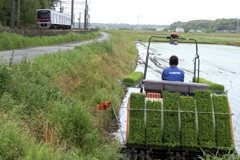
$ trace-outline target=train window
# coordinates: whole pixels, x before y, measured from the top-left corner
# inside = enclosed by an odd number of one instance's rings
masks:
[[[50,11],[49,11],[41,10],[43,11],[38,11],[37,13],[37,17],[40,18],[50,18]]]

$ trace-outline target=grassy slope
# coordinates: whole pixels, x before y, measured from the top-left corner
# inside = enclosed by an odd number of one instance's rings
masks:
[[[112,116],[112,112],[111,108],[105,111],[98,111],[96,105],[102,101],[111,101],[114,108],[118,107],[125,92],[117,83],[114,79],[120,79],[134,70],[137,58],[137,51],[133,40],[143,40],[147,41],[151,35],[160,34],[152,31],[145,32],[141,31],[108,31],[113,35],[109,40],[99,43],[95,43],[77,47],[71,51],[41,56],[31,62],[24,61],[18,65],[6,66],[2,64],[0,67],[0,129],[0,159],[40,159],[44,157],[48,159],[116,159],[119,155],[119,144],[112,140],[106,129]],[[213,43],[215,36],[207,42]],[[167,33],[159,33],[165,36],[169,34]]]
[[[0,85],[1,89],[0,110],[0,131],[0,159],[40,159],[47,154],[46,159],[76,159],[118,159],[120,146],[117,141],[114,141],[106,129],[112,117],[112,108],[105,111],[98,111],[96,105],[102,101],[110,101],[116,109],[120,104],[125,92],[118,84],[116,80],[133,71],[136,65],[137,55],[137,51],[134,42],[124,33],[112,32],[112,37],[108,40],[100,43],[96,42],[86,45],[77,47],[73,50],[66,52],[59,52],[55,54],[44,55],[37,58],[31,62],[23,61],[18,65],[6,66],[2,64],[0,70]],[[11,132],[12,134],[6,134]]]

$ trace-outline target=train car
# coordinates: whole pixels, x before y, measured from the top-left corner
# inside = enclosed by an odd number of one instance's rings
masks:
[[[71,17],[69,15],[65,14],[49,9],[38,9],[36,12],[37,25],[39,29],[70,29],[71,27]]]

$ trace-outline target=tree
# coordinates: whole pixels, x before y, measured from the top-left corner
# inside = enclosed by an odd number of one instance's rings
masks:
[[[228,31],[232,30],[236,30],[237,26],[237,19],[216,19],[215,21],[209,20],[194,20],[186,22],[176,22],[172,24],[168,27],[168,29],[173,30],[180,27],[180,28],[184,28],[185,31],[188,31],[192,29],[195,30],[201,30],[207,32],[215,32],[217,30],[228,30]]]
[[[60,1],[61,0],[39,0],[39,6],[40,4],[39,9],[44,9],[54,7],[54,4]]]
[[[21,0],[22,4],[21,2],[21,13],[20,20],[21,18],[21,23],[20,23],[22,27],[33,27],[31,26],[36,25],[36,10],[39,9],[39,5],[40,6],[38,1],[36,0]]]
[[[36,24],[36,10],[39,9],[43,8],[44,9],[53,7],[55,3],[59,2],[61,0],[21,0],[20,5],[20,24],[22,27],[27,26],[29,26],[28,27]],[[0,23],[3,26],[10,26],[11,10],[11,1],[9,0],[0,0],[0,16],[1,14]],[[15,17],[17,17],[17,0],[14,1],[16,1],[15,12]],[[16,21],[18,19],[15,19],[15,23]]]
[[[11,1],[9,0],[1,0],[0,3],[0,14],[1,16],[0,21],[1,25],[5,26],[8,25],[9,27],[10,23],[10,19],[11,7],[10,8],[11,4]]]

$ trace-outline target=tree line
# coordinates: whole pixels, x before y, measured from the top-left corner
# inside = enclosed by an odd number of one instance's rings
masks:
[[[61,0],[0,0],[0,29],[3,27],[8,27],[10,26],[11,18],[11,11],[13,7],[14,9],[14,26],[18,26],[18,28],[36,28],[36,10],[38,9],[42,9],[51,8],[55,6],[53,5]],[[200,30],[206,32],[214,32],[224,30],[230,31],[237,30],[239,31],[238,26],[239,20],[235,18],[230,19],[226,19],[222,18],[224,19],[208,20],[194,20],[186,22],[182,22],[178,21],[171,24],[166,28],[169,30],[174,30],[177,28],[184,28],[184,31],[187,32],[191,30],[196,30],[194,31]],[[18,8],[18,4],[19,4],[20,7]],[[20,12],[17,10],[20,9]],[[14,1],[14,5],[12,5],[13,3]]]
[[[177,28],[184,28],[184,31],[187,32],[191,30],[196,30],[194,31],[200,30],[206,32],[213,32],[225,30],[228,31],[234,31],[239,30],[238,28],[239,20],[235,18],[230,19],[226,19],[222,18],[223,19],[209,20],[194,20],[186,22],[180,22],[180,21],[172,23],[168,28],[170,30],[174,30]]]
[[[17,24],[17,17],[19,17],[19,22],[20,26],[18,27],[22,28],[36,27],[36,10],[38,9],[42,9],[49,8],[53,7],[55,3],[59,2],[61,0],[0,0],[0,24],[0,28],[4,26],[4,27],[8,27],[10,26],[11,18],[11,13],[12,7],[14,10],[14,21],[15,27]],[[18,8],[18,4],[19,4],[20,7]],[[20,12],[17,10],[20,9]],[[19,15],[17,14],[20,13]]]

